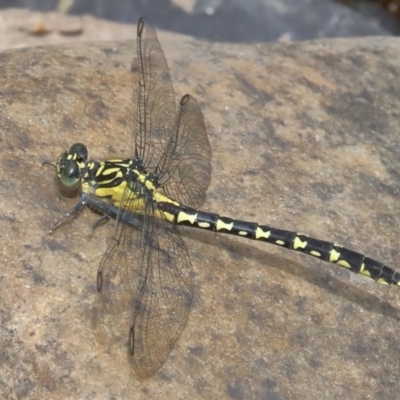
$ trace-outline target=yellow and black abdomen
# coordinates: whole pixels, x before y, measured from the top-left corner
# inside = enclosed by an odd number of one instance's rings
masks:
[[[400,285],[400,274],[391,268],[376,260],[369,258],[362,254],[340,246],[331,242],[316,239],[296,232],[278,229],[252,222],[242,221],[197,210],[188,207],[167,202],[162,202],[157,204],[160,210],[169,215],[169,220],[179,225],[185,225],[239,236],[254,240],[261,240],[276,245],[308,254],[347,269],[355,273],[361,274],[380,283]]]

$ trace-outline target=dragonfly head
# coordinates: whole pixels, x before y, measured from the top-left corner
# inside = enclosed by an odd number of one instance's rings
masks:
[[[73,144],[70,149],[59,156],[56,163],[56,170],[60,185],[60,188],[63,194],[68,197],[72,197],[76,196],[81,186],[82,172],[86,164],[88,153],[86,146],[80,143]]]

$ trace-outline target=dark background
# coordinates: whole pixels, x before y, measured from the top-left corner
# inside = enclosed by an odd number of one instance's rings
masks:
[[[375,35],[400,35],[400,20],[396,15],[399,0],[361,0],[345,1],[323,0],[180,0],[173,1],[163,0],[79,0],[68,2],[61,0],[0,0],[0,8],[19,7],[39,11],[59,11],[74,15],[88,14],[101,18],[119,22],[135,24],[139,17],[145,16],[151,20],[155,27],[189,35],[199,38],[214,41],[245,42],[260,42],[282,40],[304,40],[327,37],[345,37]]]

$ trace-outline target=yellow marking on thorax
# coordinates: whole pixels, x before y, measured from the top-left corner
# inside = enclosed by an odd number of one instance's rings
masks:
[[[96,175],[95,176],[97,177],[101,175],[102,175],[104,169],[104,165],[101,165],[96,172]]]
[[[83,181],[82,184],[82,190],[85,194],[86,193],[90,195],[93,194],[94,196],[95,192],[96,191],[94,191],[92,186],[88,184],[88,182],[87,181]]]
[[[268,230],[267,232],[263,231],[259,226],[256,230],[255,234],[255,238],[258,239],[259,239],[263,238],[268,239],[271,233]]]
[[[300,248],[305,249],[307,245],[307,241],[302,241],[297,235],[293,243],[293,249],[295,249],[296,250]]]
[[[93,190],[93,187],[86,183],[82,184],[82,190],[86,192],[92,193],[100,198],[108,198],[111,203],[117,207],[120,207],[120,203],[125,189],[127,185],[127,181],[122,181],[118,186],[110,187],[99,187]]]
[[[151,181],[147,179],[147,175],[145,174],[139,174],[138,172],[138,181],[146,186],[146,188],[152,192],[154,192],[156,191],[156,187],[154,185]]]
[[[216,230],[218,231],[224,229],[230,231],[232,231],[231,230],[233,226],[233,222],[229,224],[228,224],[224,222],[220,219],[218,219],[216,226]]]
[[[92,194],[105,201],[105,202],[110,201],[116,208],[127,208],[128,204],[122,204],[121,201],[127,186],[127,180],[122,180],[119,185],[111,187],[99,187],[95,189],[87,182],[82,182],[82,191],[88,194]],[[138,181],[144,185],[148,190],[152,192],[154,202],[169,202],[179,207],[180,203],[171,199],[158,191],[153,183],[147,179],[146,175],[133,170],[137,175]],[[145,201],[144,197],[140,197],[130,189],[131,193],[129,200],[129,210],[136,213],[143,213],[145,209]],[[103,164],[99,169],[96,176],[112,174],[113,173],[117,173],[117,177],[122,177],[121,168],[115,167],[109,167],[105,168]],[[153,215],[157,218],[166,218],[169,222],[174,222],[175,216],[167,212],[164,212],[156,209]],[[185,213],[178,214],[182,217],[186,216],[191,218],[196,218],[197,214],[193,217]],[[122,162],[122,160],[108,160],[112,163]],[[93,168],[92,163],[87,164],[88,168]],[[113,180],[102,182],[103,183],[108,183]]]
[[[132,164],[130,162],[126,163],[123,159],[110,159],[112,160],[107,160],[107,162],[115,164],[119,164],[121,166],[128,167]]]
[[[110,187],[99,187],[95,189],[90,185],[86,182],[82,184],[82,191],[89,194],[93,194],[97,197],[104,200],[106,202],[111,202],[115,207],[120,208],[127,208],[128,204],[121,204],[122,197],[127,185],[127,181],[122,181],[118,186]],[[137,196],[132,192],[132,194],[129,198],[130,211],[140,213],[142,213],[144,209],[144,199]],[[130,200],[135,199],[133,202]]]
[[[118,173],[119,172],[118,176],[122,176],[121,169],[121,167],[111,167],[103,168],[105,167],[100,167],[99,170],[101,169],[102,173],[101,171],[101,175],[106,175],[106,176],[114,173]],[[100,174],[96,174],[96,176],[99,176]]]

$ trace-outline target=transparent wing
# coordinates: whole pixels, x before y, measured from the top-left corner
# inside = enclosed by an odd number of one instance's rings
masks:
[[[118,209],[114,234],[102,259],[98,270],[97,281],[97,288],[101,296],[102,305],[104,310],[107,314],[121,315],[125,314],[125,322],[123,331],[126,332],[131,316],[131,309],[137,288],[137,284],[140,272],[140,261],[138,244],[140,244],[140,234],[143,224],[143,216],[129,213],[125,210]],[[130,190],[125,190],[122,200],[126,204],[127,201],[133,202],[139,199],[134,200]],[[137,222],[135,224],[129,223],[130,219]]]
[[[139,68],[139,82],[136,119],[135,157],[141,159],[148,170],[153,171],[157,166],[171,135],[175,132],[176,122],[176,111],[175,96],[167,64],[155,31],[152,25],[145,18],[141,18],[138,23],[137,30],[137,49]]]
[[[153,200],[152,193],[136,180],[136,173],[126,177],[128,184],[122,198],[113,240],[102,260],[98,273],[98,289],[102,296],[105,311],[118,317],[118,322],[109,328],[120,333],[129,326],[129,352],[134,369],[140,377],[148,377],[155,373],[166,360],[174,344],[185,327],[190,310],[194,287],[194,274],[188,253],[176,227],[160,215],[157,219],[155,213],[157,205]],[[198,207],[204,202],[206,190],[210,180],[211,169],[210,165],[211,151],[201,111],[196,101],[189,94],[183,97],[176,117],[174,93],[166,62],[154,29],[146,19],[140,18],[138,25],[139,88],[136,122],[135,157],[141,159],[146,169],[155,173],[159,178],[159,183],[167,195],[189,206]],[[136,210],[136,214],[127,210]]]
[[[131,323],[129,346],[133,366],[139,377],[148,377],[155,373],[164,363],[178,338],[185,327],[190,310],[194,287],[194,274],[188,252],[174,225],[163,219],[156,219],[148,215],[148,223],[144,224],[142,243],[148,243],[141,249],[141,271],[137,294],[134,304],[134,310]]]
[[[143,378],[153,375],[164,363],[186,324],[191,305],[194,287],[194,274],[187,250],[174,225],[166,220],[154,218],[154,203],[149,196],[142,219],[142,231],[125,223],[131,214],[125,210],[120,210],[114,238],[101,262],[98,275],[98,283],[105,312],[119,316],[118,323],[105,328],[124,333],[129,325],[129,352],[133,366],[138,376]],[[140,201],[137,196],[133,196],[131,190],[126,189],[121,203],[135,208],[135,203]]]
[[[178,115],[176,130],[177,134],[171,137],[170,145],[166,147],[165,152],[160,160],[160,171],[163,171],[159,178],[159,182],[166,194],[176,200],[188,206],[198,208],[204,203],[206,195],[206,191],[210,182],[211,174],[211,150],[204,122],[203,115],[199,106],[195,99],[189,95],[184,95],[181,100]]]
[[[136,122],[135,156],[142,160],[147,169],[160,176],[160,184],[168,195],[180,202],[192,207],[200,207],[204,202],[211,175],[211,150],[204,123],[203,115],[197,102],[189,95],[182,96],[177,117],[176,118],[175,97],[167,64],[155,31],[151,24],[146,19],[140,18],[138,25],[137,47],[139,64],[139,85]]]

